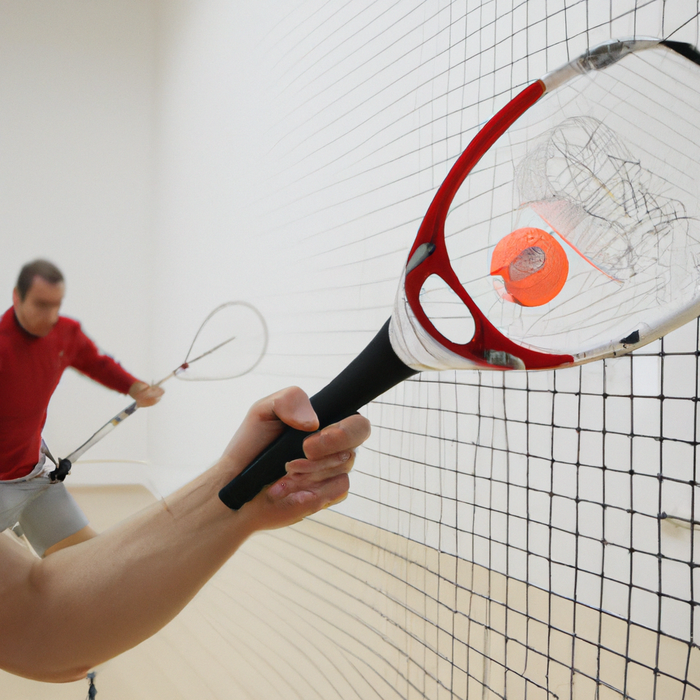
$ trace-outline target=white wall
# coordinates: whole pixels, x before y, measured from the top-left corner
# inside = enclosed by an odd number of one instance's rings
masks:
[[[313,394],[362,348],[389,315],[403,259],[432,192],[432,179],[417,171],[429,155],[420,148],[429,143],[429,114],[416,112],[412,90],[427,77],[417,68],[421,49],[407,9],[345,5],[279,2],[237,3],[212,0],[205,2],[162,2],[158,4],[157,137],[155,247],[157,251],[153,323],[153,361],[175,367],[187,342],[206,312],[224,300],[242,298],[255,302],[270,325],[270,351],[255,374],[228,384],[196,385],[170,384],[168,396],[150,422],[151,459],[162,467],[153,477],[164,491],[215,459],[229,434],[253,399],[294,382]],[[377,22],[385,31],[356,48],[367,22]],[[395,127],[402,137],[382,138]],[[380,71],[379,81],[372,83],[373,72]],[[389,54],[382,55],[391,35]]]
[[[287,260],[285,249],[262,237],[261,211],[267,211],[264,171],[271,147],[268,122],[279,117],[269,106],[269,84],[280,76],[266,65],[265,37],[280,20],[281,3],[270,0],[255,3],[113,0],[97,3],[81,0],[54,3],[49,0],[11,1],[0,4],[0,153],[0,222],[4,244],[0,264],[7,305],[20,265],[35,257],[47,257],[64,269],[68,292],[62,312],[79,319],[90,336],[138,376],[150,380],[161,379],[181,362],[198,325],[213,308],[225,301],[244,298],[262,307]],[[116,463],[75,465],[73,482],[144,480],[162,494],[214,461],[252,400],[287,383],[284,377],[267,376],[263,374],[227,383],[169,383],[165,400],[155,410],[139,412],[85,455],[84,460],[112,460]],[[45,435],[55,455],[65,457],[129,401],[68,371],[51,403]]]
[[[289,17],[272,11],[288,4],[255,5],[260,17],[242,17],[230,4],[214,1],[159,4],[158,133],[156,244],[159,256],[155,290],[154,357],[176,365],[179,349],[206,311],[224,299],[244,295],[261,306],[270,323],[272,344],[261,370],[244,383],[205,387],[177,386],[151,424],[152,450],[173,484],[214,458],[250,398],[294,380],[311,392],[341,369],[388,317],[403,261],[436,187],[477,128],[525,84],[610,37],[668,34],[697,43],[696,6],[690,3],[647,3],[631,13],[591,2],[554,10],[546,2],[477,4],[405,2],[326,3],[320,0],[293,4]],[[556,592],[627,616],[651,628],[657,623],[680,638],[688,637],[689,605],[679,614],[668,588],[659,614],[654,591],[622,586],[613,571],[634,531],[635,546],[644,526],[658,527],[659,482],[647,480],[645,525],[632,524],[629,502],[614,500],[626,490],[640,499],[622,455],[636,451],[634,470],[670,476],[663,493],[674,494],[675,464],[687,470],[692,459],[643,462],[661,426],[659,400],[623,404],[635,414],[637,436],[621,434],[618,449],[602,448],[602,421],[624,416],[620,407],[603,409],[603,392],[612,393],[612,377],[642,375],[651,380],[644,354],[659,352],[660,343],[630,357],[564,371],[526,374],[424,373],[368,407],[375,433],[356,464],[350,497],[339,509],[356,518]],[[663,535],[657,544],[660,553],[688,547],[690,539]],[[657,561],[650,556],[634,570],[659,581]],[[573,575],[571,555],[580,546],[576,566],[597,576]],[[625,486],[602,485],[603,466]],[[690,400],[678,401],[685,415],[695,415]],[[686,560],[671,562],[689,581]],[[552,511],[551,494],[561,496],[561,511]],[[687,431],[686,453],[695,449],[693,432]],[[692,490],[687,479],[682,498],[691,505]],[[665,339],[668,348],[679,345],[679,333]],[[609,516],[615,508],[627,531]],[[570,403],[582,408],[572,418]],[[654,426],[641,428],[641,415]],[[521,421],[512,414],[519,404]]]
[[[87,0],[5,0],[0,6],[0,231],[3,244],[0,259],[0,292],[9,308],[12,288],[21,265],[34,257],[48,257],[62,268],[68,282],[63,312],[81,320],[88,334],[138,376],[150,377],[151,261],[154,75],[154,13],[152,3],[133,0],[94,2]],[[55,453],[65,456],[125,404],[125,399],[68,371],[52,402],[46,435]],[[137,460],[146,456],[146,420],[135,421],[93,452],[90,456]]]
[[[261,168],[271,144],[265,142],[265,124],[269,116],[264,107],[266,74],[259,45],[275,18],[275,2],[242,3],[214,0],[206,2],[164,1],[158,4],[157,99],[157,152],[154,238],[157,251],[154,267],[153,362],[166,373],[181,362],[196,329],[210,311],[223,302],[241,299],[260,305],[259,289],[264,289],[275,250],[259,245],[260,223],[255,203],[260,197]],[[156,479],[166,490],[209,464],[219,455],[250,402],[271,389],[258,375],[239,380],[198,384],[170,382],[167,394],[150,424],[151,460],[164,468]]]

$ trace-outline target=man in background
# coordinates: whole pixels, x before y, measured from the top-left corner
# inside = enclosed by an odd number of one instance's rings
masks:
[[[103,354],[83,332],[78,321],[58,315],[65,292],[64,276],[55,265],[45,260],[35,260],[22,268],[13,292],[13,304],[0,319],[0,531],[18,523],[37,553],[42,556],[91,538],[96,534],[62,482],[52,483],[49,475],[54,466],[46,460],[50,454],[43,443],[41,434],[46,420],[49,401],[66,367],[72,367],[110,389],[131,396],[141,408],[159,402],[164,390],[137,379],[112,358]]]

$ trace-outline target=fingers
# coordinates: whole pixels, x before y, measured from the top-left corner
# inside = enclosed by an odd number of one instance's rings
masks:
[[[370,422],[361,415],[356,414],[325,428],[321,431],[310,436],[304,441],[304,452],[308,460],[312,461],[321,459],[325,456],[356,448],[370,436]]]
[[[256,413],[259,420],[279,420],[293,428],[304,431],[313,431],[318,429],[318,419],[305,392],[297,387],[289,387],[255,404],[251,412]]]
[[[302,431],[312,431],[318,429],[318,420],[306,394],[299,387],[289,387],[256,402],[249,411],[243,423],[224,452],[224,456],[237,458],[241,463],[241,468],[247,464],[283,432],[285,424]]]
[[[306,439],[304,449],[307,458],[294,460],[286,465],[287,475],[269,488],[268,495],[274,500],[291,499],[294,503],[306,502],[310,505],[314,503],[316,510],[341,500],[346,497],[349,486],[348,474],[353,466],[355,458],[355,450],[370,434],[370,422],[359,414],[327,427]]]
[[[310,488],[301,488],[286,479],[281,480],[274,485],[275,490],[268,492],[266,497],[278,511],[284,519],[283,525],[293,524],[315,513],[345,500],[349,491],[350,482],[348,474],[340,474]],[[275,523],[272,527],[278,527],[280,523]]]
[[[347,495],[350,484],[348,473],[352,467],[355,458],[347,459],[340,469],[328,469],[322,474],[318,472],[301,473],[297,472],[289,474],[269,487],[265,496],[273,505],[284,508],[294,507],[302,505],[306,507],[306,512],[300,512],[294,519],[295,521],[332,504],[343,500]]]
[[[342,469],[348,464],[351,466],[354,461],[355,455],[354,450],[347,450],[326,456],[314,461],[302,458],[288,462],[286,466],[287,475],[302,477],[306,475],[312,476],[315,480],[319,481],[323,479],[325,474],[341,470],[348,472],[348,468]]]
[[[301,459],[291,461],[286,465],[287,473],[281,481],[287,480],[287,485],[283,488],[288,492],[292,490],[302,490],[313,487],[342,474],[350,473],[355,460],[355,450],[348,450],[336,454],[330,455],[316,461]],[[281,482],[272,485],[271,490],[275,493],[274,487]]]
[[[240,511],[247,519],[251,529],[271,529],[288,525],[344,499],[349,489],[349,473],[355,461],[355,450],[370,434],[370,421],[359,415],[353,415],[306,438],[303,446],[305,458],[292,460],[285,465],[287,472],[284,477],[265,489]],[[228,479],[237,474],[268,446],[284,429],[285,424],[302,431],[318,430],[318,419],[305,393],[295,386],[281,391],[258,402],[251,408],[244,422],[227,447],[219,464]]]

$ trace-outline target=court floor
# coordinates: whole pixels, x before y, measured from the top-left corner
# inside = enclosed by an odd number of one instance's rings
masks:
[[[324,512],[289,529],[254,536],[170,625],[149,640],[97,669],[96,684],[100,700],[114,698],[136,700],[247,700],[361,698],[463,698],[477,693],[479,697],[546,698],[553,692],[560,698],[593,697],[597,676],[606,684],[609,698],[619,698],[624,687],[631,697],[646,698],[668,686],[666,697],[683,697],[679,681],[690,670],[692,684],[700,685],[700,657],[689,658],[687,645],[480,567],[332,512]],[[72,487],[72,491],[96,529],[101,531],[155,501],[152,495],[142,486]],[[15,700],[81,700],[87,696],[87,680],[59,685],[39,683],[1,673],[0,697]]]

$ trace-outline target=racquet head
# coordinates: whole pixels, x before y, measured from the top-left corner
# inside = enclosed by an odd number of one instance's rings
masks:
[[[390,327],[391,345],[403,362],[415,370],[456,368],[533,369],[562,367],[626,353],[659,337],[700,314],[700,118],[700,55],[693,46],[651,39],[632,39],[605,43],[528,86],[483,126],[451,169],[426,214],[408,258]]]
[[[451,169],[428,209],[408,257],[391,319],[349,366],[310,400],[323,427],[348,415],[418,370],[457,368],[540,369],[568,366],[627,352],[649,342],[700,312],[697,269],[700,262],[699,194],[700,164],[700,57],[693,47],[654,40],[630,40],[605,43],[525,88],[481,129]],[[227,506],[237,509],[282,475],[286,461],[302,456],[305,432],[288,429],[218,494]]]
[[[267,349],[268,335],[267,327],[263,316],[252,304],[242,301],[232,301],[220,305],[210,313],[202,323],[194,337],[184,362],[175,374],[177,378],[190,381],[208,381],[230,379],[240,377],[254,369],[262,359]]]

